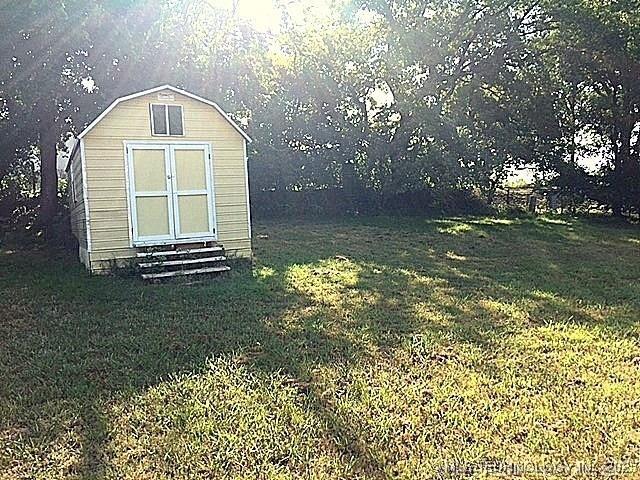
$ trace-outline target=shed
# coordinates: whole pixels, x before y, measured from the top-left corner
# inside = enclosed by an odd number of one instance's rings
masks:
[[[237,257],[251,257],[251,229],[247,159],[247,144],[252,139],[214,102],[168,84],[116,99],[78,135],[67,166],[70,212],[72,230],[79,243],[79,259],[91,272],[101,273],[115,265],[154,255],[173,256],[173,263],[184,269],[184,262],[176,261],[187,252],[186,263],[202,268],[195,253],[207,251],[211,260],[223,258],[209,253],[222,251]]]

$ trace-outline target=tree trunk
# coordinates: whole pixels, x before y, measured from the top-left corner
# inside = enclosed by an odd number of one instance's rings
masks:
[[[614,190],[618,200],[614,203],[613,214],[617,217],[621,217],[625,208],[629,209],[633,194],[633,169],[632,160],[631,141],[633,125],[626,117],[621,122],[622,124],[619,129],[620,141],[618,149],[618,156],[616,164],[616,171],[614,177],[616,184]]]
[[[622,206],[618,200],[616,200],[612,206],[612,213],[613,217],[617,218],[621,218],[623,216],[622,213]]]
[[[39,224],[43,230],[46,242],[51,240],[51,228],[57,208],[57,193],[58,185],[57,162],[57,138],[55,134],[55,127],[53,121],[49,122],[42,122],[40,136],[41,177],[40,200],[40,209]]]
[[[624,177],[623,173],[624,163],[624,152],[620,140],[623,136],[620,131],[620,125],[614,125],[615,129],[612,137],[613,151],[613,170],[611,178],[611,189],[610,193],[611,197],[611,203],[612,213],[614,217],[621,217],[623,212],[624,200]]]

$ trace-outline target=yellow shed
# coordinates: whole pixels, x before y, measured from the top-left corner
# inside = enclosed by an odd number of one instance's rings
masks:
[[[251,228],[247,163],[247,143],[252,140],[216,103],[172,86],[164,85],[117,99],[79,134],[67,167],[72,231],[79,241],[79,258],[89,270],[97,273],[136,259],[144,267],[165,266],[162,272],[151,269],[148,278],[188,273],[204,273],[229,269],[220,263],[226,256],[251,257]]]

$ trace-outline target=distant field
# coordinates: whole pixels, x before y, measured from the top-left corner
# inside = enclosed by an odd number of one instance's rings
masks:
[[[352,221],[260,224],[254,227],[256,266],[196,285],[147,285],[134,278],[90,278],[72,258],[47,258],[38,252],[0,252],[0,479],[115,478],[141,479],[252,478],[482,478],[488,468],[520,468],[524,478],[534,478],[533,469],[554,469],[547,478],[594,478],[594,469],[636,479],[640,471],[640,230],[636,227],[566,219],[509,220],[492,218],[438,220],[367,218]]]

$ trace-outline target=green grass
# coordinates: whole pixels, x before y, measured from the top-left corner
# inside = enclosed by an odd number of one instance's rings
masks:
[[[0,479],[113,478],[485,478],[481,472],[454,470],[498,461],[515,468],[565,466],[557,476],[581,478],[578,462],[597,467],[615,466],[620,477],[631,476],[640,462],[640,232],[637,227],[565,219],[460,219],[438,220],[372,218],[350,221],[257,225],[256,267],[196,285],[147,285],[135,279],[89,277],[72,258],[49,258],[37,252],[0,252]]]

